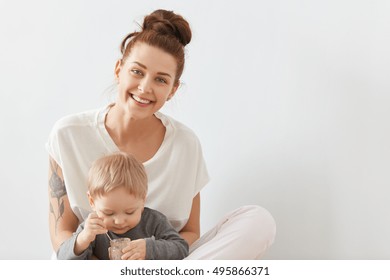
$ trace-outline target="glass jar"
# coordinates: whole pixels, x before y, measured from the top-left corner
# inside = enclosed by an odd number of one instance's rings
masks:
[[[110,246],[108,249],[109,259],[112,260],[121,260],[121,256],[123,255],[122,249],[123,249],[129,245],[131,240],[129,239],[131,238],[120,238],[116,239],[110,240]]]

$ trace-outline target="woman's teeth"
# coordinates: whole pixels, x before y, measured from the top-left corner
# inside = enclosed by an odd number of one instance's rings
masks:
[[[139,97],[135,95],[132,95],[133,99],[140,103],[144,104],[148,104],[152,101],[149,100],[146,100]]]

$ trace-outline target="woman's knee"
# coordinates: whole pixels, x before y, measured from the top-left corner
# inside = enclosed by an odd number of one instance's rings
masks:
[[[255,236],[257,236],[260,242],[266,241],[268,244],[268,246],[273,243],[276,235],[276,223],[273,217],[270,212],[266,209],[260,206],[256,205],[248,205],[241,208],[251,219],[251,225],[252,231],[256,232]]]

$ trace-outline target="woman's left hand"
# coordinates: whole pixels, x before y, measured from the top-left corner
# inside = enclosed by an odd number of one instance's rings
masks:
[[[131,241],[129,245],[123,249],[124,254],[122,256],[122,260],[145,260],[146,254],[146,243],[145,239],[139,239],[137,240]]]

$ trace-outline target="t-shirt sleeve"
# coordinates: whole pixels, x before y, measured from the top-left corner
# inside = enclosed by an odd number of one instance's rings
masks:
[[[203,154],[201,145],[198,139],[197,138],[196,145],[197,145],[196,150],[197,156],[196,154],[197,160],[197,166],[196,179],[194,187],[195,187],[194,192],[194,196],[200,192],[203,188],[209,181],[210,179],[209,175]]]
[[[59,138],[59,127],[58,122],[57,122],[52,129],[50,133],[47,141],[45,145],[46,151],[48,152],[49,156],[53,158],[57,163],[58,165],[62,166],[60,159],[60,155]]]

